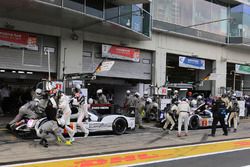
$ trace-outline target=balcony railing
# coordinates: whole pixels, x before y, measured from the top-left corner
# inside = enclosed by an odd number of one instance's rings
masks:
[[[71,10],[77,12],[95,17],[100,20],[111,22],[127,28],[132,29],[131,30],[149,37],[151,36],[152,22],[152,17],[150,13],[143,9],[139,6],[135,5],[128,5],[118,6],[108,1],[100,0],[36,0],[39,2],[43,2],[54,5]]]

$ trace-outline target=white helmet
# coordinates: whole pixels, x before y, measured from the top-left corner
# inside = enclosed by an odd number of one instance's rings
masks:
[[[202,96],[200,95],[196,97],[198,98],[196,99],[202,99]]]
[[[102,89],[98,89],[97,92],[97,94],[101,94],[103,92]]]
[[[146,101],[150,103],[152,103],[152,99],[151,98],[147,98],[147,100]]]
[[[148,95],[148,91],[144,91],[144,95]]]
[[[127,90],[126,93],[129,94],[132,92],[129,90]]]
[[[178,90],[175,90],[174,92],[175,94],[178,93]]]
[[[57,121],[60,126],[64,126],[65,124],[65,120],[61,118],[59,119],[57,119]]]
[[[35,92],[37,95],[41,95],[42,93],[42,89],[38,88],[35,90]]]
[[[158,104],[157,103],[153,103],[153,107],[158,108]]]
[[[137,92],[136,91],[135,96],[139,96],[138,97],[141,95]]]
[[[76,83],[75,88],[80,90],[81,89],[81,85],[80,84],[77,84]]]
[[[93,104],[93,102],[94,102],[92,98],[89,98],[88,101],[89,104]]]

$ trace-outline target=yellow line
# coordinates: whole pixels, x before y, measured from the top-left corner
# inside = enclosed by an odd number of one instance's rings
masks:
[[[250,139],[240,139],[242,140],[237,140],[224,142],[220,142],[204,144],[176,147],[160,149],[141,151],[122,153],[105,155],[88,157],[82,157],[69,159],[49,161],[40,162],[31,164],[27,164],[17,165],[19,167],[52,167],[56,166],[65,167],[86,167],[84,166],[93,167],[91,166],[104,167],[117,166],[137,164],[141,163],[158,161],[191,156],[197,156],[203,154],[208,154],[222,152],[235,150],[239,149],[250,148]]]
[[[5,128],[0,128],[0,131],[7,131],[7,129]]]

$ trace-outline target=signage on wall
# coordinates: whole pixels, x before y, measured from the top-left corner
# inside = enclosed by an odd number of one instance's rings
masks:
[[[129,48],[116,46],[108,45],[102,45],[102,57],[117,59],[126,60],[135,62],[139,62],[140,60],[140,50],[138,49]]]
[[[205,60],[202,59],[192,58],[187,57],[179,56],[179,67],[183,67],[188,68],[198,69],[205,70]]]
[[[100,63],[96,70],[96,73],[107,71],[111,70],[111,69],[113,66],[115,62],[116,61],[104,61]]]
[[[0,29],[0,46],[6,46],[20,48],[26,48],[30,50],[34,50],[37,51],[38,49],[37,41],[37,37],[29,34],[29,33],[13,31],[11,30]]]
[[[235,72],[241,74],[250,74],[250,66],[244,65],[235,64]]]

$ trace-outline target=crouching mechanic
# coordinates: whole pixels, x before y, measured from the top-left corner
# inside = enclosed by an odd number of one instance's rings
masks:
[[[11,126],[20,121],[24,118],[22,117],[26,117],[30,119],[37,119],[41,117],[43,113],[40,111],[38,110],[40,110],[39,106],[40,100],[37,98],[35,98],[35,99],[27,103],[20,107],[19,111],[15,118],[11,121],[10,122],[7,126],[7,128],[11,127]]]
[[[61,129],[65,126],[65,122],[64,119],[60,118],[62,119],[57,119],[57,121],[53,120],[49,120],[41,125],[41,126],[36,128],[36,130],[37,136],[41,138],[40,143],[42,145],[45,147],[48,147],[48,141],[57,139],[58,142],[62,142],[66,144],[64,145],[71,145],[71,142],[66,140],[63,136],[62,134],[63,130]]]

